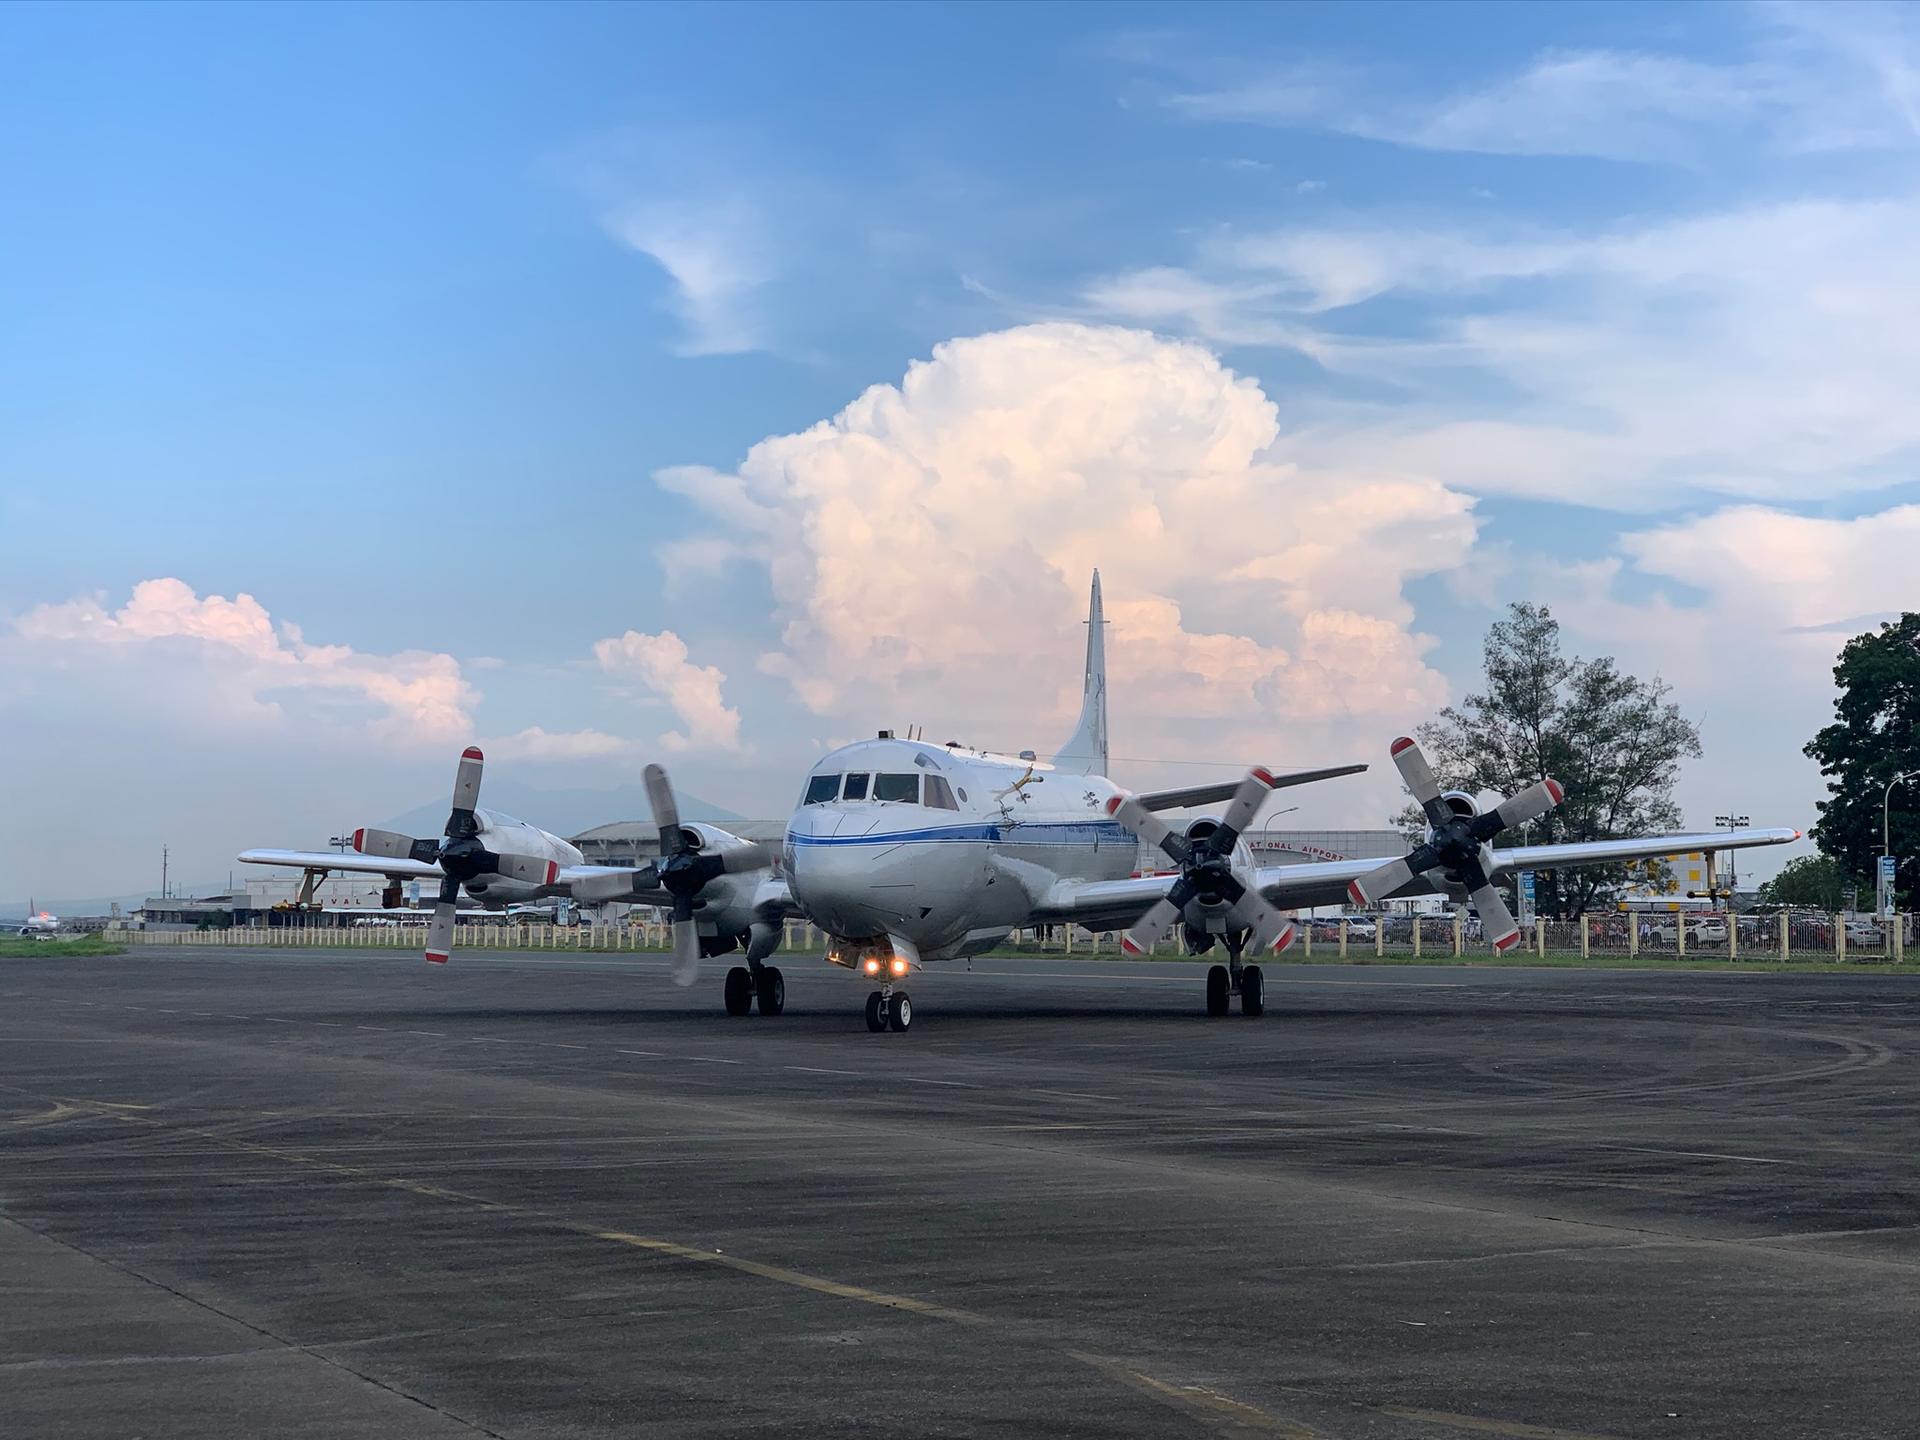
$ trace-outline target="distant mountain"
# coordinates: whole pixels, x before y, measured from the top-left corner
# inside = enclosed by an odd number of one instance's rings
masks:
[[[650,821],[651,811],[644,787],[634,783],[601,789],[542,790],[507,777],[486,776],[482,786],[481,807],[506,813],[564,838],[613,821]],[[380,823],[378,827],[419,837],[440,836],[447,821],[448,799],[442,796]],[[718,824],[740,823],[743,818],[683,791],[675,790],[683,819]]]

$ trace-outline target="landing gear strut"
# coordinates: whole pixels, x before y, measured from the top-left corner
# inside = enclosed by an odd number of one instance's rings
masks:
[[[1229,964],[1210,966],[1207,978],[1207,1012],[1210,1017],[1222,1017],[1230,1012],[1230,996],[1236,992],[1240,995],[1242,1015],[1258,1018],[1264,1012],[1264,987],[1262,971],[1257,964],[1242,964],[1241,957],[1246,939],[1245,934],[1229,934],[1223,937],[1229,956]]]
[[[888,985],[869,994],[865,1011],[867,1027],[872,1033],[890,1029],[896,1033],[908,1031],[912,1020],[912,1004],[907,994]]]

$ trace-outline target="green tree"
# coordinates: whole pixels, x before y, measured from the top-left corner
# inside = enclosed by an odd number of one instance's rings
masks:
[[[1563,654],[1559,626],[1545,606],[1517,603],[1489,629],[1484,646],[1484,687],[1419,730],[1419,738],[1444,788],[1506,797],[1550,775],[1565,787],[1565,800],[1522,835],[1503,835],[1497,845],[1580,842],[1678,829],[1682,820],[1671,794],[1682,759],[1701,755],[1698,730],[1668,698],[1668,686],[1623,673],[1610,656],[1587,660]],[[1536,905],[1547,915],[1576,918],[1627,882],[1627,865],[1544,871],[1536,876]]]
[[[1882,806],[1888,784],[1904,772],[1920,770],[1920,614],[1910,613],[1853,638],[1843,647],[1833,672],[1838,693],[1834,722],[1822,728],[1805,748],[1827,778],[1828,798],[1817,805],[1820,815],[1811,832],[1820,849],[1851,875],[1873,875],[1882,843]],[[1920,778],[1892,791],[1890,813],[1892,853],[1909,857],[1920,851],[1920,791],[1902,794],[1920,783]],[[1912,896],[1912,862],[1902,866],[1902,896]]]
[[[1824,855],[1799,857],[1785,864],[1775,879],[1762,883],[1756,895],[1761,906],[1780,906],[1815,909],[1829,913],[1841,910],[1846,904],[1849,890],[1858,887],[1859,883],[1834,857]]]

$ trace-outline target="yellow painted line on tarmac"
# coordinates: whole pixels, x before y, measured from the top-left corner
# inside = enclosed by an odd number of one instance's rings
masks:
[[[1377,1413],[1472,1433],[1507,1437],[1511,1440],[1612,1440],[1612,1438],[1594,1433],[1492,1418],[1400,1406],[1381,1406]]]
[[[1125,1386],[1188,1413],[1193,1418],[1225,1433],[1248,1433],[1286,1437],[1285,1440],[1324,1440],[1319,1432],[1203,1386],[1171,1384],[1109,1358],[1070,1350],[1066,1354]]]

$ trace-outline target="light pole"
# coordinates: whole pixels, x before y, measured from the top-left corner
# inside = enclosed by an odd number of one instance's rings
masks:
[[[1902,772],[1889,781],[1883,789],[1883,842],[1880,871],[1877,877],[1877,909],[1881,915],[1885,915],[1893,898],[1892,877],[1886,873],[1885,859],[1891,855],[1890,842],[1890,797],[1892,788],[1920,772]]]
[[[1729,813],[1715,817],[1715,826],[1730,831],[1750,827],[1750,817],[1743,814]],[[1728,851],[1728,875],[1727,886],[1730,910],[1732,893],[1737,889],[1737,871],[1734,860],[1735,851]]]

